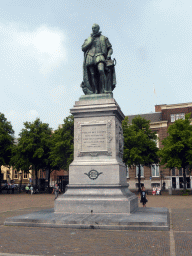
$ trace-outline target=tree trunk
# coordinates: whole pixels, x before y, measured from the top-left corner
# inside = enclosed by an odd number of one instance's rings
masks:
[[[140,165],[139,163],[139,167],[138,178],[138,192],[141,193],[141,170]]]
[[[50,174],[51,170],[49,166],[48,171],[48,191],[50,194]]]
[[[1,185],[2,181],[1,176],[2,178],[1,169],[1,164],[0,166],[0,195],[2,193],[2,189]]]
[[[35,181],[36,179],[35,184],[37,190],[38,187],[38,179],[37,172],[37,168],[35,166]]]
[[[186,174],[185,167],[183,167],[183,177],[184,187],[185,192],[186,190]]]

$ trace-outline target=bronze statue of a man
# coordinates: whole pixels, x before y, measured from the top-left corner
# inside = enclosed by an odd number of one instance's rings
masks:
[[[89,38],[85,40],[84,44],[82,46],[82,51],[84,52],[83,75],[83,81],[81,85],[82,89],[85,94],[94,94],[111,93],[115,87],[116,83],[115,71],[114,66],[114,61],[110,59],[113,52],[112,47],[107,37],[103,36],[99,30],[100,30],[99,24],[93,24],[92,29],[93,32]]]

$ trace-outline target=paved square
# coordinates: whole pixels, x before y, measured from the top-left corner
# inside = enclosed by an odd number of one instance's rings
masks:
[[[132,255],[137,256],[158,255],[191,255],[192,228],[191,225],[192,221],[191,217],[192,211],[192,197],[172,196],[148,196],[148,207],[167,207],[171,212],[172,225],[170,231],[156,231],[108,230],[88,229],[82,230],[78,229],[30,227],[24,227],[4,226],[3,224],[6,218],[25,214],[44,209],[51,209],[54,205],[54,195],[30,195],[22,194],[20,195],[0,195],[0,253],[20,254],[35,255],[85,255]],[[171,235],[173,232],[173,239]]]

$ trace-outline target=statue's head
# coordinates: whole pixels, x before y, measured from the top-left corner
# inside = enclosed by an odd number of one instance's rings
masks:
[[[92,30],[94,34],[98,33],[100,28],[100,26],[99,25],[94,23],[92,27]]]

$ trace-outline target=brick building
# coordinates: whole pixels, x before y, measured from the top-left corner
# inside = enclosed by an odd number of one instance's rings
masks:
[[[27,173],[21,170],[18,172],[11,166],[1,166],[1,177],[2,175],[1,181],[2,179],[2,184],[9,183],[9,184],[13,183],[17,185],[23,184],[24,185],[31,184],[31,183],[35,184],[35,171],[29,170],[29,172]],[[68,177],[69,175],[67,171],[63,170],[53,170],[50,174],[50,186],[54,186],[56,182],[57,183],[61,184],[61,188],[63,188],[67,183],[68,185]],[[48,171],[44,171],[40,170],[37,173],[37,175],[38,179],[47,182],[48,180]]]
[[[158,138],[157,145],[160,149],[162,146],[161,141],[168,135],[167,132],[168,128],[175,120],[185,118],[185,114],[192,112],[192,103],[184,103],[180,104],[173,104],[169,105],[165,104],[161,105],[155,105],[155,113],[141,114],[140,116],[150,121],[150,127],[156,134]],[[147,189],[151,189],[153,186],[158,187],[156,186],[163,187],[163,184],[166,190],[170,187],[174,189],[183,189],[183,171],[181,167],[179,170],[177,168],[169,169],[163,169],[163,167],[153,164],[151,168],[144,166],[141,170],[141,182]],[[137,179],[138,171],[138,167],[133,168],[127,168],[127,180],[129,184],[129,189],[136,189],[138,185],[138,177]],[[187,169],[186,174],[187,178],[187,188],[192,190],[192,176]],[[138,115],[131,115],[127,117],[129,118],[129,123],[131,123],[133,118]]]

